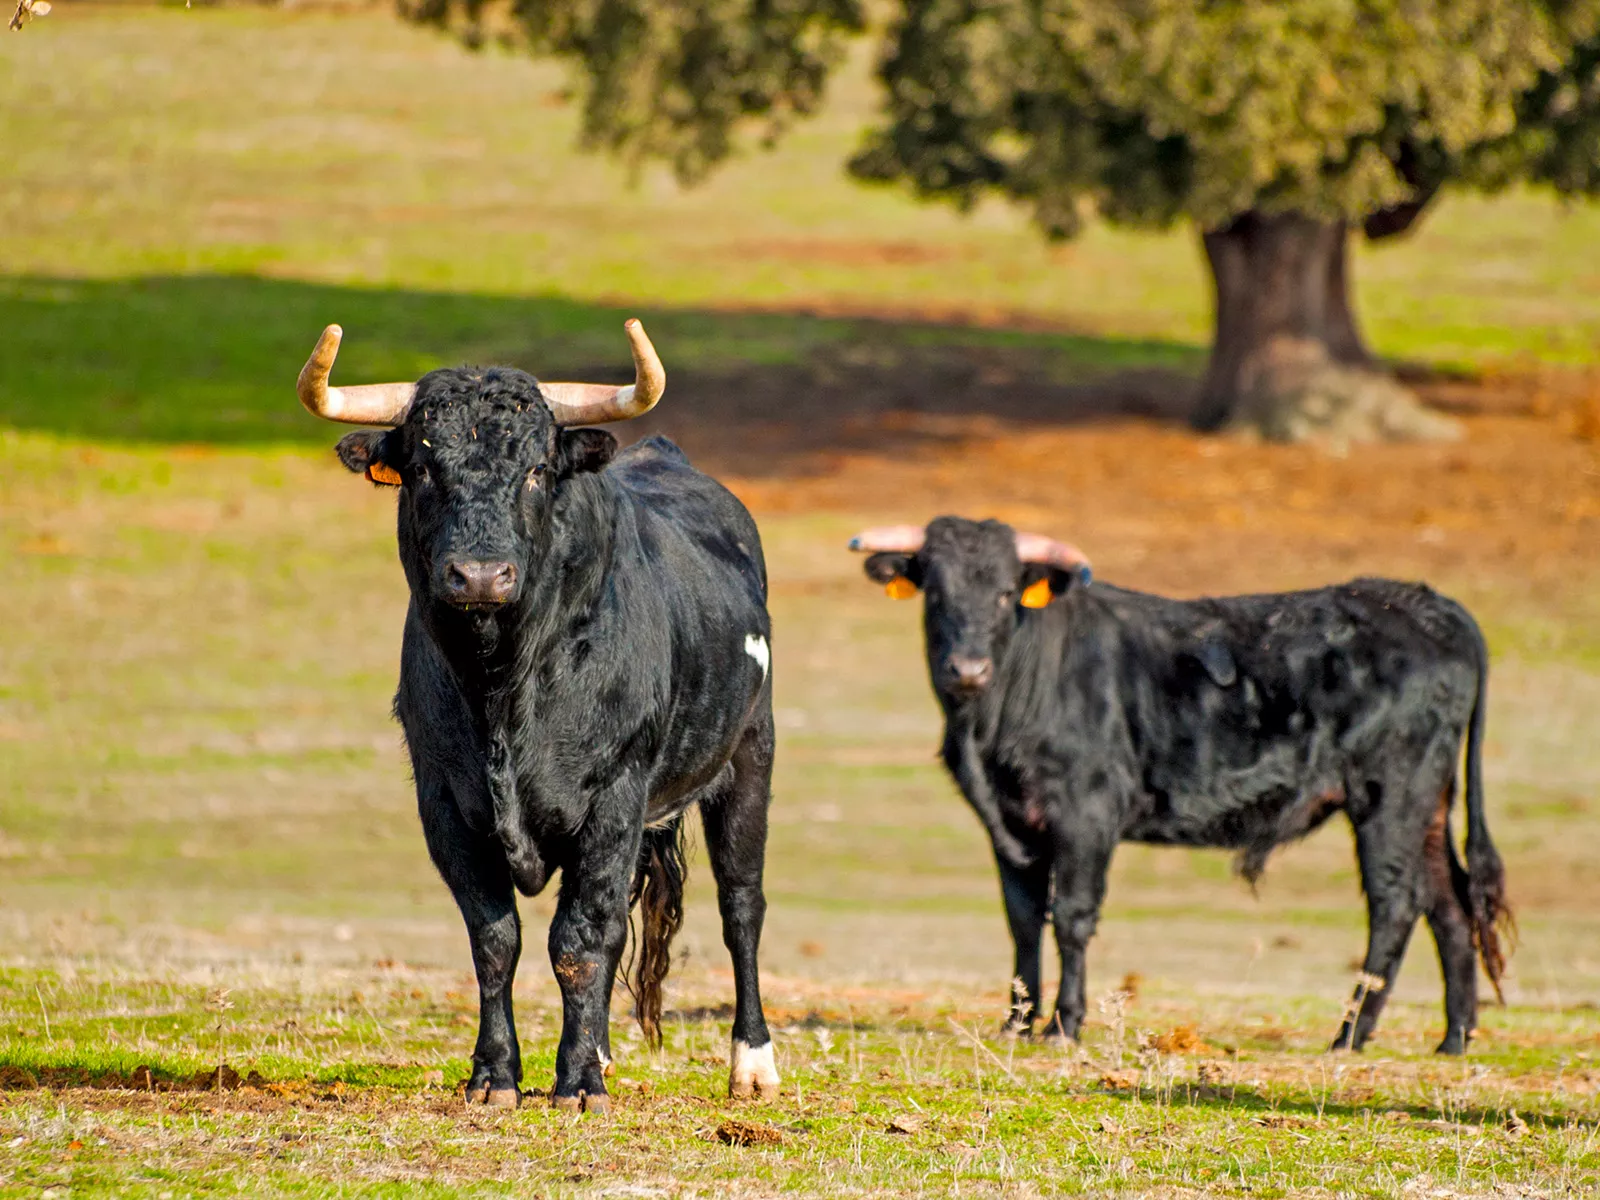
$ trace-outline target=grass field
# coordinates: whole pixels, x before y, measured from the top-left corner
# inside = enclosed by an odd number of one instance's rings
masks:
[[[1204,351],[1205,297],[1190,237],[1095,233],[1053,250],[998,207],[968,220],[844,183],[836,170],[871,99],[858,77],[826,118],[689,195],[569,152],[574,120],[552,69],[463,50],[380,17],[72,6],[0,44],[0,551],[9,617],[0,624],[0,1196],[765,1194],[1570,1195],[1600,1192],[1600,441],[1589,423],[1600,340],[1600,216],[1527,195],[1447,201],[1405,246],[1361,257],[1361,300],[1375,344],[1393,357],[1481,372],[1481,382],[1426,385],[1465,421],[1462,443],[1328,455],[1195,438],[1172,420]],[[785,1094],[769,1107],[723,1099],[731,986],[702,855],[695,867],[664,1052],[646,1052],[617,1004],[620,1102],[610,1120],[466,1110],[460,1099],[477,1009],[464,934],[420,843],[397,729],[388,718],[405,592],[392,548],[392,499],[341,472],[327,451],[336,434],[299,413],[288,384],[325,321],[347,326],[340,378],[401,376],[460,359],[516,361],[553,377],[622,367],[620,317],[645,315],[673,381],[652,428],[670,433],[732,484],[760,519],[771,563],[780,744],[763,960]],[[1124,847],[1091,961],[1091,1025],[1070,1050],[998,1039],[1010,955],[982,835],[932,759],[938,724],[920,660],[915,613],[866,586],[841,544],[861,523],[990,511],[1085,544],[1104,579],[1180,593],[1297,586],[1369,571],[1427,578],[1480,613],[1496,656],[1488,753],[1491,817],[1522,923],[1513,979],[1465,1062],[1432,1059],[1442,1022],[1433,948],[1420,932],[1371,1052],[1324,1055],[1351,983],[1364,928],[1348,835],[1336,826],[1281,854],[1254,898],[1220,855]],[[516,994],[531,1088],[549,1087],[560,1010],[534,928]]]

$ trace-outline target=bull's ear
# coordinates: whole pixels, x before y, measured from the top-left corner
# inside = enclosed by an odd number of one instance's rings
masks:
[[[361,430],[347,435],[337,443],[336,452],[342,463],[353,473],[363,473],[374,483],[389,486],[399,486],[402,481],[398,469],[387,460],[394,446],[392,431],[378,430]]]
[[[1070,569],[1039,563],[1024,563],[1022,572],[1019,602],[1023,607],[1042,608],[1071,589],[1089,583],[1090,571],[1086,565],[1075,569]]]
[[[898,552],[881,552],[870,555],[864,562],[863,569],[868,578],[885,586],[888,594],[893,598],[902,599],[914,596],[921,586],[921,569],[914,555]]]
[[[560,475],[564,477],[581,473],[599,471],[611,461],[618,449],[617,440],[610,432],[596,428],[579,428],[561,431],[559,442],[561,464]]]

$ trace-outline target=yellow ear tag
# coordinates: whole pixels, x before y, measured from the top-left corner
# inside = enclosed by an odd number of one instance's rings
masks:
[[[398,471],[383,462],[373,462],[368,467],[365,473],[367,478],[375,483],[387,486],[401,486],[402,478]]]
[[[1023,607],[1034,608],[1043,608],[1051,602],[1053,595],[1048,578],[1041,578],[1026,588],[1020,598],[1020,603]]]
[[[886,583],[885,592],[890,598],[901,600],[912,598],[918,593],[918,587],[908,579],[902,576],[897,576]]]

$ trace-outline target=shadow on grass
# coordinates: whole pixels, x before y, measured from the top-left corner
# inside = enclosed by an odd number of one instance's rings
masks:
[[[611,308],[562,298],[451,294],[214,275],[103,281],[40,277],[0,278],[0,425],[107,441],[236,444],[329,444],[329,430],[301,411],[292,393],[295,375],[323,325],[338,321],[347,332],[335,381],[412,378],[437,365],[508,362],[547,377],[626,378],[628,362],[620,326],[625,315],[645,316],[672,377],[668,403],[637,432],[668,432],[693,450],[751,449],[743,435],[754,426],[780,426],[786,433],[770,447],[777,458],[863,439],[876,446],[951,436],[950,421],[981,415],[1008,421],[1062,423],[1119,415],[1182,421],[1201,351],[1182,344],[783,313]]]
[[[1361,1102],[1320,1098],[1314,1095],[1265,1095],[1250,1086],[1199,1086],[1180,1083],[1167,1095],[1151,1089],[1113,1093],[1117,1098],[1130,1105],[1161,1102],[1171,1109],[1228,1109],[1242,1117],[1270,1127],[1313,1127],[1325,1119],[1358,1120],[1367,1115],[1405,1127],[1455,1130],[1461,1127],[1503,1127],[1512,1108],[1527,1125],[1547,1128],[1596,1127],[1600,1120],[1568,1112],[1544,1112],[1507,1103],[1505,1107],[1466,1104],[1444,1111],[1377,1093]]]

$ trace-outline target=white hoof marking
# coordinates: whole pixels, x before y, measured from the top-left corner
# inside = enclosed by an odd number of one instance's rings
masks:
[[[729,1094],[740,1099],[756,1096],[762,1099],[774,1099],[778,1094],[780,1079],[775,1066],[773,1047],[770,1041],[759,1047],[753,1047],[735,1038],[732,1048]]]

